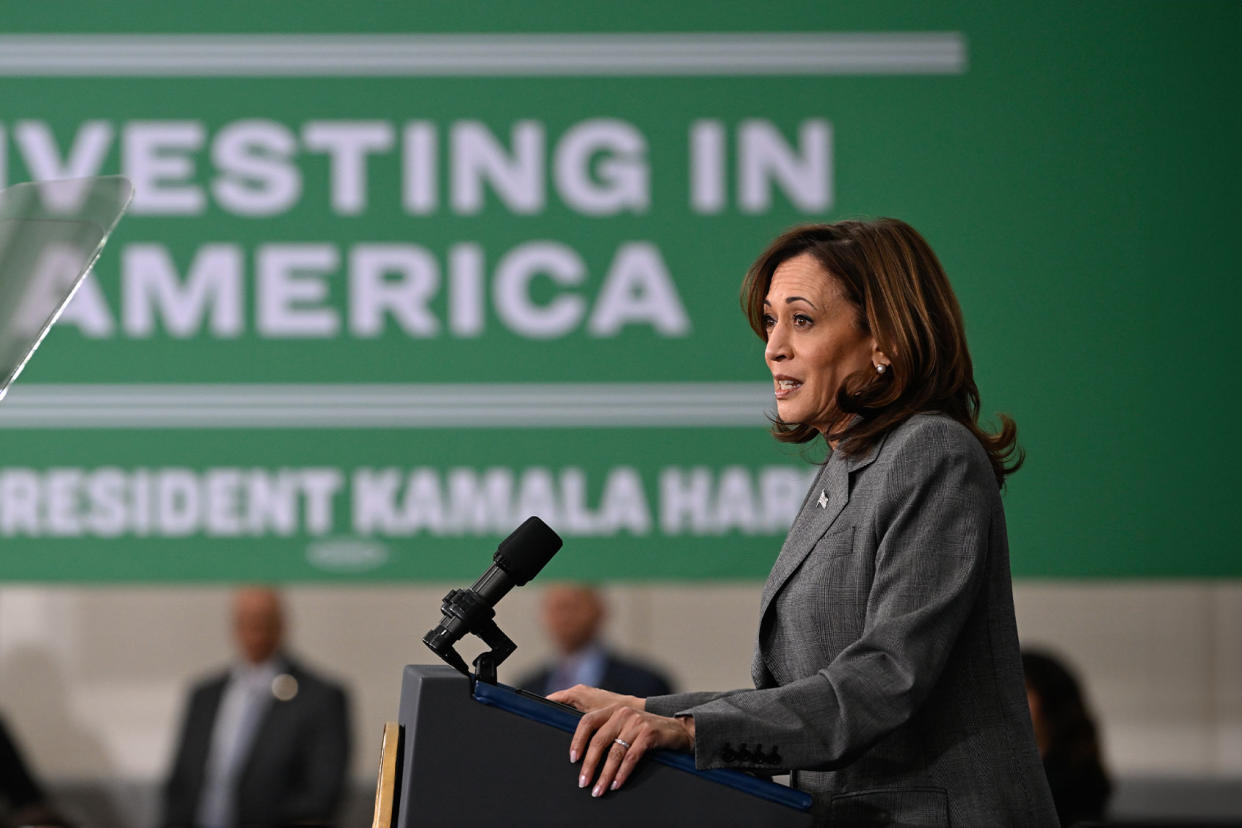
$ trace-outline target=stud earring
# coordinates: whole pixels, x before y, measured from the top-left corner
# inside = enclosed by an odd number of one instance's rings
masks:
[[[876,364],[875,368],[877,373],[881,375],[885,373],[887,366],[881,363],[882,364]]]

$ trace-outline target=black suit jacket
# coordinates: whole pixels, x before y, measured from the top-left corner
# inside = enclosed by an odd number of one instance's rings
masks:
[[[645,698],[649,696],[668,694],[672,692],[671,685],[665,676],[656,670],[632,660],[622,658],[610,652],[605,652],[605,667],[599,683],[600,688],[613,692]],[[556,665],[549,664],[537,671],[522,677],[516,685],[525,690],[542,695],[549,691],[547,686]]]
[[[239,783],[235,802],[238,825],[247,828],[282,828],[293,824],[330,825],[343,794],[349,751],[348,704],[343,688],[311,673],[293,660],[284,659],[284,671],[297,680],[297,694],[285,702],[274,697],[257,728]],[[227,671],[207,679],[193,688],[186,711],[174,763],[165,787],[163,828],[193,828],[200,799],[215,719],[229,676]]]
[[[44,801],[44,793],[27,768],[16,743],[10,736],[2,719],[0,719],[0,811],[4,810],[3,805],[15,810]]]

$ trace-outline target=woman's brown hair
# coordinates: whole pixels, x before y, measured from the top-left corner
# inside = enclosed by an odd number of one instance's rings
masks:
[[[804,253],[811,254],[837,283],[845,299],[856,309],[858,327],[873,338],[892,363],[884,373],[861,371],[848,376],[838,390],[829,422],[852,423],[855,414],[862,418],[827,436],[847,453],[863,452],[890,430],[919,411],[941,411],[970,429],[988,453],[998,484],[1021,466],[1025,456],[1016,441],[1016,423],[1002,413],[998,434],[987,433],[978,423],[980,402],[959,305],[938,258],[920,234],[900,219],[881,219],[795,227],[776,239],[751,267],[742,286],[742,305],[752,329],[766,342],[763,305],[775,270],[782,263]],[[819,434],[810,424],[773,421],[772,431],[777,440],[802,443]]]

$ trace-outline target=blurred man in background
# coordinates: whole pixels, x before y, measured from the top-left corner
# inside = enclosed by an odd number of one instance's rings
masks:
[[[541,622],[558,652],[557,659],[534,673],[524,676],[517,685],[529,691],[545,695],[578,684],[584,684],[628,695],[643,697],[672,693],[670,682],[662,673],[650,667],[621,657],[604,647],[599,637],[606,612],[602,597],[594,587],[577,584],[555,584],[544,590],[541,606]]]
[[[198,684],[191,692],[171,773],[166,784],[163,826],[170,828],[282,828],[289,825],[331,825],[344,791],[349,747],[348,704],[343,688],[310,672],[281,649],[285,628],[282,604],[275,590],[249,587],[234,594],[233,625],[240,658],[231,668]]]

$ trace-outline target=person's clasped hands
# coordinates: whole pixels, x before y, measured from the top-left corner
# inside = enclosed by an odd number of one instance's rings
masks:
[[[692,717],[666,717],[646,712],[644,699],[614,693],[583,685],[576,686],[548,695],[550,700],[569,705],[583,712],[571,742],[569,756],[571,764],[583,760],[578,780],[578,788],[585,788],[595,779],[591,796],[600,797],[607,791],[619,789],[631,775],[638,762],[648,750],[660,748],[681,751],[692,751],[694,747],[694,721]]]

